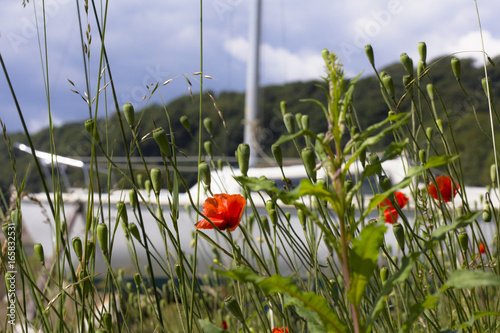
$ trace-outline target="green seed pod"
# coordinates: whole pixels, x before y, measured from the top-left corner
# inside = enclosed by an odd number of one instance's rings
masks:
[[[278,221],[277,216],[276,205],[274,201],[270,200],[266,201],[266,209],[269,215],[269,217],[273,226],[276,226]]]
[[[80,287],[84,296],[85,296],[88,294],[89,288],[89,280],[87,279],[84,282],[80,283]],[[79,281],[81,281],[88,277],[87,276],[87,274],[83,270],[79,272]]]
[[[468,235],[466,231],[459,233],[458,238],[460,246],[464,252],[466,252],[468,248],[469,243],[468,242]]]
[[[387,90],[388,93],[390,97],[394,99],[395,98],[395,94],[394,85],[392,78],[390,75],[386,74],[382,79],[384,86]]]
[[[219,170],[223,170],[224,165],[224,161],[222,159],[218,159],[217,162],[217,166]]]
[[[270,233],[270,230],[269,221],[267,217],[268,216],[261,216],[261,222],[263,230],[268,234]]]
[[[488,223],[491,222],[492,218],[491,209],[489,203],[485,203],[485,204],[482,215],[483,221]]]
[[[409,75],[405,75],[404,77],[403,75],[403,83],[405,88],[408,92],[408,95],[411,97],[415,96],[414,95],[413,85],[412,80],[413,82],[413,77]]]
[[[424,165],[427,161],[426,151],[424,149],[420,149],[419,152],[419,159],[422,165]]]
[[[374,53],[371,45],[369,44],[365,46],[365,52],[370,63],[373,67],[375,66],[374,61]]]
[[[280,109],[282,113],[283,117],[286,113],[287,109],[287,102],[285,101],[281,101],[280,104]]]
[[[309,129],[310,120],[308,115],[302,115],[301,120],[302,128],[307,130],[308,129]]]
[[[88,263],[89,258],[91,257],[94,250],[95,246],[93,242],[94,241],[87,241],[87,245],[85,251],[85,258]]]
[[[107,312],[106,311],[103,315],[103,325],[107,332],[112,332],[112,318],[111,313]]]
[[[236,319],[241,323],[245,323],[245,319],[239,305],[232,295],[228,296],[224,299],[225,306]]]
[[[299,129],[301,129],[302,121],[302,119],[301,121],[303,115],[301,113],[297,113],[295,116],[296,120],[296,122],[298,125]]]
[[[419,80],[423,74],[425,70],[426,65],[425,64],[425,63],[421,61],[423,60],[419,60],[418,64],[417,65],[417,73]]]
[[[46,264],[45,263],[44,258],[44,250],[42,244],[38,243],[37,243],[35,244],[34,245],[34,252],[37,258],[42,265]]]
[[[291,113],[286,113],[283,117],[285,126],[289,134],[294,134],[296,131],[295,119]]]
[[[444,132],[442,121],[441,119],[437,119],[436,122],[438,129],[442,135]]]
[[[414,70],[413,66],[413,62],[411,58],[405,53],[402,53],[400,56],[400,60],[408,74],[408,75],[413,76]]]
[[[182,274],[182,265],[180,263],[176,263],[174,267],[174,269],[179,280],[182,280],[183,275]]]
[[[130,223],[128,226],[128,230],[132,236],[133,236],[139,241],[141,241],[139,230],[136,224],[134,223]]]
[[[121,285],[123,284],[124,274],[124,270],[123,268],[119,268],[117,272],[117,282],[120,286]]]
[[[455,57],[451,59],[451,64],[452,70],[456,79],[456,80],[460,82],[461,74],[461,64],[459,59]]]
[[[390,190],[388,189],[392,188],[392,184],[391,179],[385,176],[381,176],[380,178],[379,176],[379,183],[380,187],[384,192]]]
[[[210,189],[211,182],[211,178],[210,169],[207,163],[203,162],[201,162],[198,166],[198,171],[200,175],[200,179],[201,179],[208,189]]]
[[[137,208],[138,202],[137,194],[134,188],[129,191],[129,199],[131,207],[135,210]]]
[[[206,130],[210,135],[212,137],[214,136],[214,132],[213,123],[211,119],[211,118],[206,117],[203,121],[204,126]]]
[[[172,153],[169,140],[168,139],[167,135],[163,128],[159,127],[153,131],[153,135],[154,139],[159,147],[160,147],[161,152],[168,158],[172,157]]]
[[[191,132],[191,128],[189,120],[187,116],[186,115],[182,115],[179,120],[182,125],[189,133]]]
[[[315,157],[313,149],[309,147],[307,147],[302,150],[301,155],[304,166],[309,177],[311,178],[312,182],[316,182],[316,169],[315,171],[316,166]]]
[[[386,279],[387,281],[388,275],[388,268],[386,267],[382,267],[380,270],[380,278],[382,283],[385,283]]]
[[[126,120],[130,127],[134,127],[135,123],[135,111],[133,105],[130,103],[125,103],[123,106],[123,110]]]
[[[431,127],[427,127],[426,129],[426,133],[428,140],[432,140],[433,134],[434,129]]]
[[[159,168],[152,168],[150,172],[151,180],[153,189],[155,193],[155,195],[158,195],[160,193],[162,185],[161,172]]]
[[[145,181],[145,188],[148,195],[149,195],[152,189],[152,184],[150,180],[149,179]]]
[[[304,211],[299,209],[298,211],[297,209],[297,213],[299,221],[303,229],[305,230],[306,226],[306,217]]]
[[[494,186],[496,182],[497,178],[497,169],[495,164],[492,164],[490,167],[490,178],[493,185]]]
[[[249,167],[250,150],[250,146],[245,143],[241,143],[243,144],[239,144],[237,152],[237,158],[240,170],[243,176],[247,176],[248,171]]]
[[[210,141],[205,141],[204,144],[204,148],[206,152],[206,154],[210,157],[211,161],[213,159],[213,155],[212,142]]]
[[[75,253],[79,261],[81,261],[83,253],[82,244],[82,242],[80,238],[78,237],[74,237],[72,240],[72,245]]]
[[[380,159],[378,155],[375,153],[371,153],[368,157],[369,164],[375,167],[375,173],[380,176],[381,176],[382,172],[382,168],[380,163]]]
[[[126,207],[123,201],[118,201],[116,207],[117,205],[118,218],[119,220],[120,218],[123,223],[123,224],[128,225],[128,216],[127,212]]]
[[[280,146],[278,145],[273,144],[271,147],[272,152],[275,159],[279,167],[283,167],[282,151]]]
[[[429,83],[426,85],[426,89],[430,99],[432,102],[434,99],[434,87],[432,83]]]
[[[137,177],[137,184],[138,188],[144,188],[144,178],[143,174],[138,174]]]
[[[418,50],[420,57],[420,59],[423,63],[425,67],[426,61],[427,52],[426,43],[424,42],[420,42],[418,45]]]
[[[134,280],[137,290],[141,285],[141,277],[140,273],[135,273],[134,276]]]
[[[290,222],[291,217],[291,213],[289,212],[285,212],[285,217],[288,222]]]
[[[97,238],[102,251],[105,256],[107,254],[108,246],[108,230],[107,225],[103,223],[99,223],[97,226]]]
[[[398,244],[402,251],[404,252],[405,246],[405,234],[403,226],[399,223],[397,223],[393,225],[393,231]]]
[[[94,139],[97,143],[100,143],[100,139],[98,131],[95,123],[93,119],[88,119],[84,124],[87,131]]]

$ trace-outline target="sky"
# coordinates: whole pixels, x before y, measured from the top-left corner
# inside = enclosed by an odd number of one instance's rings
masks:
[[[367,76],[373,73],[364,51],[365,44],[371,44],[374,50],[376,66],[381,67],[399,61],[400,54],[405,52],[418,62],[417,44],[423,40],[427,45],[428,60],[443,55],[455,54],[460,57],[475,57],[481,62],[479,25],[474,0],[355,0],[349,1],[327,0],[263,0],[262,10],[261,57],[261,85],[318,79],[323,73],[322,49],[326,48],[338,55],[349,77],[362,72]],[[106,18],[105,43],[119,104],[131,102],[138,111],[147,105],[143,98],[157,81],[160,86],[148,103],[167,102],[188,92],[190,80],[193,92],[199,91],[199,77],[192,74],[200,71],[200,21],[203,27],[203,73],[213,78],[204,80],[204,88],[217,93],[223,91],[244,91],[247,56],[249,52],[249,16],[251,0],[204,0],[201,21],[199,0],[157,0],[121,0],[109,1]],[[24,8],[21,0],[0,0],[0,50],[29,130],[36,131],[49,126],[49,109],[55,127],[68,122],[83,121],[89,118],[89,109],[82,96],[89,95],[92,100],[100,88],[109,92],[108,101],[100,94],[98,116],[103,116],[105,102],[114,113],[110,97],[109,76],[100,76],[100,39],[91,6],[87,17],[83,7],[84,1],[58,0],[45,0],[45,20],[40,1],[31,0]],[[500,39],[498,17],[500,1],[479,1],[479,10],[486,52],[492,57],[500,54]],[[9,132],[21,131],[21,123],[4,74],[0,71],[0,118]],[[90,58],[83,60],[80,30],[84,34],[90,25]],[[96,1],[96,9],[102,21],[106,5]],[[85,65],[91,88],[86,87]],[[170,79],[171,83],[160,85]]]

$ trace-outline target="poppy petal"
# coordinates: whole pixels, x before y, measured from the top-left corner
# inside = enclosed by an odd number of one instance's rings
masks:
[[[203,219],[195,224],[196,228],[199,229],[214,229],[213,225],[206,219]],[[221,230],[225,230],[227,227],[227,223],[222,219],[212,218],[211,216],[210,220],[217,228]]]

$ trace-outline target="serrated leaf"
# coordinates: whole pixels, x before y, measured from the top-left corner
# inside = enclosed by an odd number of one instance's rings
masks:
[[[387,228],[384,224],[372,223],[363,228],[359,236],[353,240],[353,245],[349,259],[350,265],[352,268],[352,274],[350,286],[347,295],[351,301],[355,306],[359,305],[362,298],[365,293],[366,287],[377,265],[377,261],[380,253],[380,248],[383,241],[385,232]]]

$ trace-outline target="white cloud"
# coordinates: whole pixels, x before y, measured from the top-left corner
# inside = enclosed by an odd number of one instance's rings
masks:
[[[314,79],[318,79],[323,72],[324,64],[320,51],[316,52],[309,49],[300,50],[295,53],[284,48],[276,47],[265,43],[261,45],[261,80],[264,84],[289,82],[294,81],[304,81]],[[248,41],[241,37],[229,40],[224,45],[224,49],[239,61],[246,62],[249,51],[249,45]]]
[[[446,45],[445,50],[450,53],[457,52],[456,56],[463,57],[472,58],[481,63],[483,59],[481,51],[482,49],[481,40],[479,31],[472,31],[462,36],[459,36],[456,40],[447,42]],[[485,51],[492,58],[500,54],[500,38],[496,38],[488,31],[483,31],[483,36]]]

